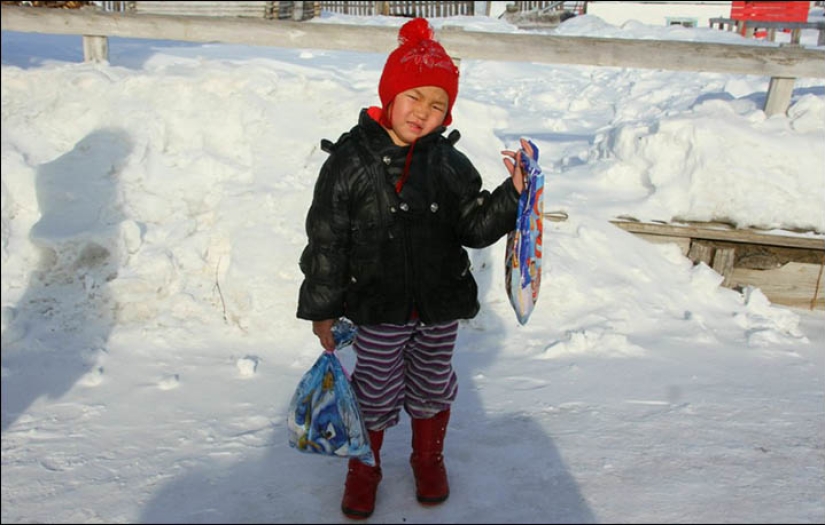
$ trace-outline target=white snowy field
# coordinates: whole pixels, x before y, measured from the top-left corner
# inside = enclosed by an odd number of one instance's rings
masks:
[[[111,38],[109,64],[83,64],[81,37],[3,32],[0,149],[2,180],[2,523],[337,523],[347,461],[298,453],[287,445],[286,408],[295,386],[322,351],[308,323],[295,318],[304,218],[318,171],[326,156],[318,146],[353,126],[361,108],[378,103],[377,84],[386,55]],[[825,239],[825,79],[798,79],[788,115],[764,116],[767,77],[464,60],[452,127],[463,134],[457,146],[475,162],[490,189],[507,175],[499,153],[528,136],[539,146],[546,179],[545,211],[567,212],[566,222],[546,221],[543,287],[529,324],[520,327],[503,290],[503,242],[471,253],[483,305],[478,318],[463,323],[454,360],[460,387],[445,445],[452,497],[440,507],[418,505],[409,464],[409,420],[386,433],[378,506],[370,522],[404,523],[605,522],[825,523],[825,313],[772,306],[758,288],[739,292],[720,287],[722,277],[705,265],[693,266],[674,245],[651,245],[609,223],[622,214],[645,220],[717,220]],[[559,34],[760,44],[723,31],[626,24],[615,28],[590,15],[562,23]],[[491,32],[517,30],[497,20],[461,17],[435,21]],[[330,16],[311,23],[365,23],[400,26],[405,19]],[[346,349],[340,355],[350,370],[355,357]],[[802,44],[815,46],[817,36],[805,33]]]

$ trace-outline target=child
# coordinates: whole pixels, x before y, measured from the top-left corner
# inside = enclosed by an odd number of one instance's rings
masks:
[[[517,152],[501,151],[510,176],[492,192],[481,190],[482,179],[468,158],[454,148],[459,132],[441,136],[451,121],[458,88],[459,70],[434,37],[432,27],[424,18],[415,18],[399,30],[399,47],[388,56],[378,88],[382,106],[361,110],[358,124],[333,144],[321,141],[330,156],[321,169],[306,220],[308,243],[301,256],[300,267],[305,276],[300,291],[297,317],[312,321],[313,331],[327,351],[335,350],[331,328],[335,320],[344,315],[360,327],[352,346],[357,358],[351,378],[376,460],[375,468],[350,459],[342,505],[343,514],[355,519],[369,517],[374,510],[377,487],[382,477],[379,454],[385,429],[397,425],[402,407],[412,419],[412,463],[418,501],[434,505],[448,499],[449,489],[442,453],[451,405],[457,394],[457,376],[450,365],[460,319],[473,318],[479,310],[478,295],[466,248],[486,248],[514,229],[523,179]]]

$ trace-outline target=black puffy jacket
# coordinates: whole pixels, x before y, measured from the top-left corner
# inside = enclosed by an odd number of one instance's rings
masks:
[[[470,271],[469,255],[464,247],[481,248],[491,245],[515,227],[519,195],[509,177],[494,192],[482,191],[482,179],[467,157],[454,148],[457,132],[445,139],[442,128],[418,140],[413,146],[401,147],[394,144],[386,131],[363,110],[356,126],[342,136],[334,146],[325,140],[325,150],[332,152],[322,168],[315,186],[313,201],[306,218],[307,245],[300,258],[300,267],[305,276],[300,291],[297,317],[309,320],[324,320],[346,316],[357,324],[404,323],[416,313],[425,324],[475,317],[479,309],[477,285]],[[395,186],[403,171],[411,147],[409,175],[398,195]]]

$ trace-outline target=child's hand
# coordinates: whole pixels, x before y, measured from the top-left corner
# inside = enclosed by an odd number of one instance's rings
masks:
[[[505,150],[500,153],[507,157],[503,161],[513,181],[515,187],[519,194],[521,194],[525,186],[525,178],[521,166],[520,152],[516,152],[508,150]],[[532,156],[533,152],[532,148],[528,141],[520,138],[521,148],[531,156]]]
[[[329,320],[315,321],[312,322],[313,332],[319,339],[322,347],[327,351],[331,352],[335,350],[335,343],[332,331],[332,327],[335,321],[334,319],[327,319]]]

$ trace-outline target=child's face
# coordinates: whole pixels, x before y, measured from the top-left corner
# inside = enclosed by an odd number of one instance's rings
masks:
[[[446,91],[440,87],[430,86],[423,86],[410,89],[399,93],[392,102],[389,109],[392,126],[388,131],[394,143],[399,146],[407,146],[418,138],[428,134],[440,126],[444,121],[448,107],[449,99]]]

